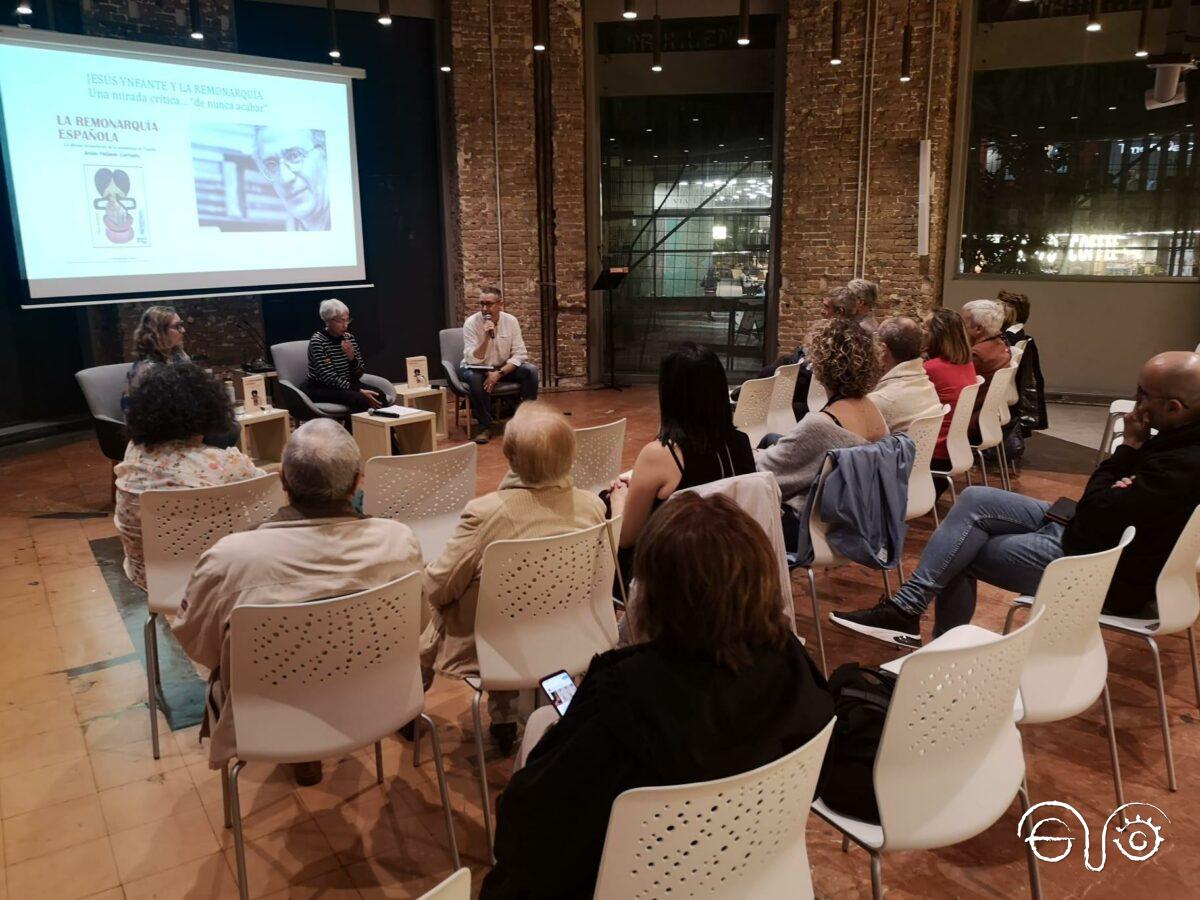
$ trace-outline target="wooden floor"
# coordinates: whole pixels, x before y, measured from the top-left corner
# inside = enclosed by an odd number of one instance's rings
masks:
[[[89,434],[0,452],[0,736],[0,900],[236,897],[229,833],[222,826],[220,788],[193,726],[172,733],[163,717],[163,758],[150,757],[143,663],[90,542],[114,536],[110,516],[77,518],[88,513],[109,513],[109,468]],[[409,746],[390,739],[384,756],[391,781],[376,787],[369,752],[326,763],[326,778],[316,788],[296,789],[282,772],[251,766],[242,777],[251,889],[256,897],[416,897],[451,871],[431,764],[413,769]],[[1200,843],[1197,711],[1184,640],[1166,638],[1163,649],[1180,792],[1167,791],[1151,663],[1144,647],[1126,639],[1110,639],[1110,677],[1128,800],[1153,803],[1166,813],[1163,848],[1148,862],[1131,862],[1108,845],[1107,866],[1098,874],[1084,868],[1081,843],[1062,863],[1041,865],[1045,897],[1194,897],[1193,854]],[[884,860],[888,897],[1026,897],[1025,859],[1014,807],[987,833],[946,851],[896,854]],[[1023,730],[1033,801],[1058,800],[1076,805],[1091,827],[1093,862],[1099,865],[1102,824],[1114,807],[1102,712],[1098,706],[1071,721]],[[428,699],[428,710],[441,729],[461,850],[478,883],[486,869],[467,689],[439,679]],[[551,395],[579,427],[627,417],[626,466],[658,426],[654,388],[641,387],[625,392],[592,391]],[[818,897],[869,897],[868,857],[859,849],[843,855],[833,830],[810,818],[808,844]],[[1045,453],[1044,471],[1029,466],[1015,483],[1019,491],[1046,499],[1079,492],[1087,454]],[[824,610],[861,607],[878,599],[879,577],[850,566],[817,578]],[[825,632],[831,666],[854,660],[877,665],[896,654],[827,626]],[[480,450],[479,492],[492,490],[506,469],[498,441]],[[999,629],[1007,597],[987,587],[981,593],[977,623]],[[813,645],[812,611],[803,575],[794,581],[798,629]],[[488,750],[494,792],[506,784],[513,761]],[[909,534],[909,570],[931,527],[922,521]]]

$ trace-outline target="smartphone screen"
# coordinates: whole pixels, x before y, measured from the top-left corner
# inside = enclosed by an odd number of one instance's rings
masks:
[[[564,671],[560,671],[542,679],[540,683],[543,691],[550,700],[560,717],[564,716],[576,690],[576,686],[570,675]]]

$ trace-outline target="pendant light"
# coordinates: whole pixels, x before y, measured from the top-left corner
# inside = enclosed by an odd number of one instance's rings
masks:
[[[902,46],[901,69],[899,79],[901,83],[908,83],[911,79],[912,32],[911,21],[911,0],[906,8],[906,18],[902,36]]]
[[[190,35],[191,39],[198,41],[204,41],[204,35],[201,26],[201,13],[199,5],[199,0],[189,0],[189,17]],[[53,0],[49,0],[52,4]]]
[[[834,0],[833,7],[832,28],[831,49],[830,64],[836,66],[842,65],[841,50],[841,4],[840,0]]]
[[[653,19],[653,50],[651,71],[655,73],[659,73],[663,70],[662,62],[661,18],[659,14],[657,0],[655,6],[655,13]]]
[[[624,7],[623,18],[629,20],[636,19],[638,15],[636,8],[636,0],[625,0]]]
[[[1148,42],[1148,38],[1149,22],[1153,4],[1153,0],[1144,0],[1140,19],[1138,39],[1134,55],[1138,58],[1144,58],[1149,55]]]
[[[338,43],[336,20],[336,9],[335,0],[327,0],[329,39],[330,48],[328,52],[329,57],[337,64],[340,59],[341,55]]]
[[[379,0],[378,21],[380,25],[389,26],[393,23],[390,11],[390,0]]]
[[[548,33],[547,20],[548,8],[545,0],[533,0],[533,17],[534,31],[533,50],[540,53],[546,51],[548,44]]]
[[[1086,31],[1091,32],[1098,32],[1102,30],[1102,24],[1100,20],[1102,0],[1092,0],[1091,7],[1088,16],[1086,27]]]
[[[749,0],[740,0],[739,15],[739,35],[737,39],[737,44],[741,46],[747,46],[751,43],[750,32],[750,23]]]

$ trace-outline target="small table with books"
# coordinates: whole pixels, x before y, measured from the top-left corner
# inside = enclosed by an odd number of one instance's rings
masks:
[[[435,412],[396,405],[375,412],[395,413],[395,417],[380,415],[373,415],[369,412],[351,415],[353,435],[360,449],[361,456],[364,461],[376,456],[395,455],[392,437],[394,433],[400,454],[431,452],[437,449],[436,418]]]

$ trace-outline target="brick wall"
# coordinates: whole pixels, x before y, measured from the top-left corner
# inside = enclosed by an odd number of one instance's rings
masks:
[[[459,318],[473,310],[481,286],[500,283],[501,253],[497,231],[496,162],[499,157],[503,271],[507,310],[518,317],[535,362],[540,359],[542,331],[538,277],[539,266],[531,0],[493,0],[497,117],[493,117],[487,0],[455,0],[452,5],[453,89],[457,171],[452,196],[456,195],[457,207],[452,216],[461,252],[461,280],[457,296]],[[544,384],[584,381],[587,370],[587,296],[583,161],[584,105],[580,0],[550,0],[551,60],[554,119],[553,125],[558,352],[557,373],[543,373]]]
[[[832,0],[789,4],[782,221],[779,347],[788,349],[802,342],[809,327],[820,316],[819,303],[825,291],[853,277],[860,117],[862,112],[866,0],[843,0],[842,66],[829,65]],[[916,257],[918,145],[925,128],[926,93],[929,83],[930,0],[912,0],[912,81],[899,83],[902,32],[907,0],[880,0],[877,27],[864,275],[881,284],[880,314],[926,310],[940,301],[957,71],[958,27],[962,0],[942,0],[938,4],[930,123],[932,185],[929,260],[925,265]]]
[[[261,302],[252,296],[170,301],[187,325],[186,347],[190,355],[206,366],[224,374],[260,352],[238,325],[244,318],[261,333],[263,328]],[[187,20],[187,0],[164,0],[162,7],[152,2],[129,3],[125,0],[83,0],[81,10],[84,33],[96,36],[192,47],[202,46],[191,38]],[[89,310],[90,335],[96,364],[132,359],[132,336],[143,310],[153,303],[137,303],[95,307]],[[204,48],[229,51],[236,50],[236,34],[232,0],[200,0]]]

